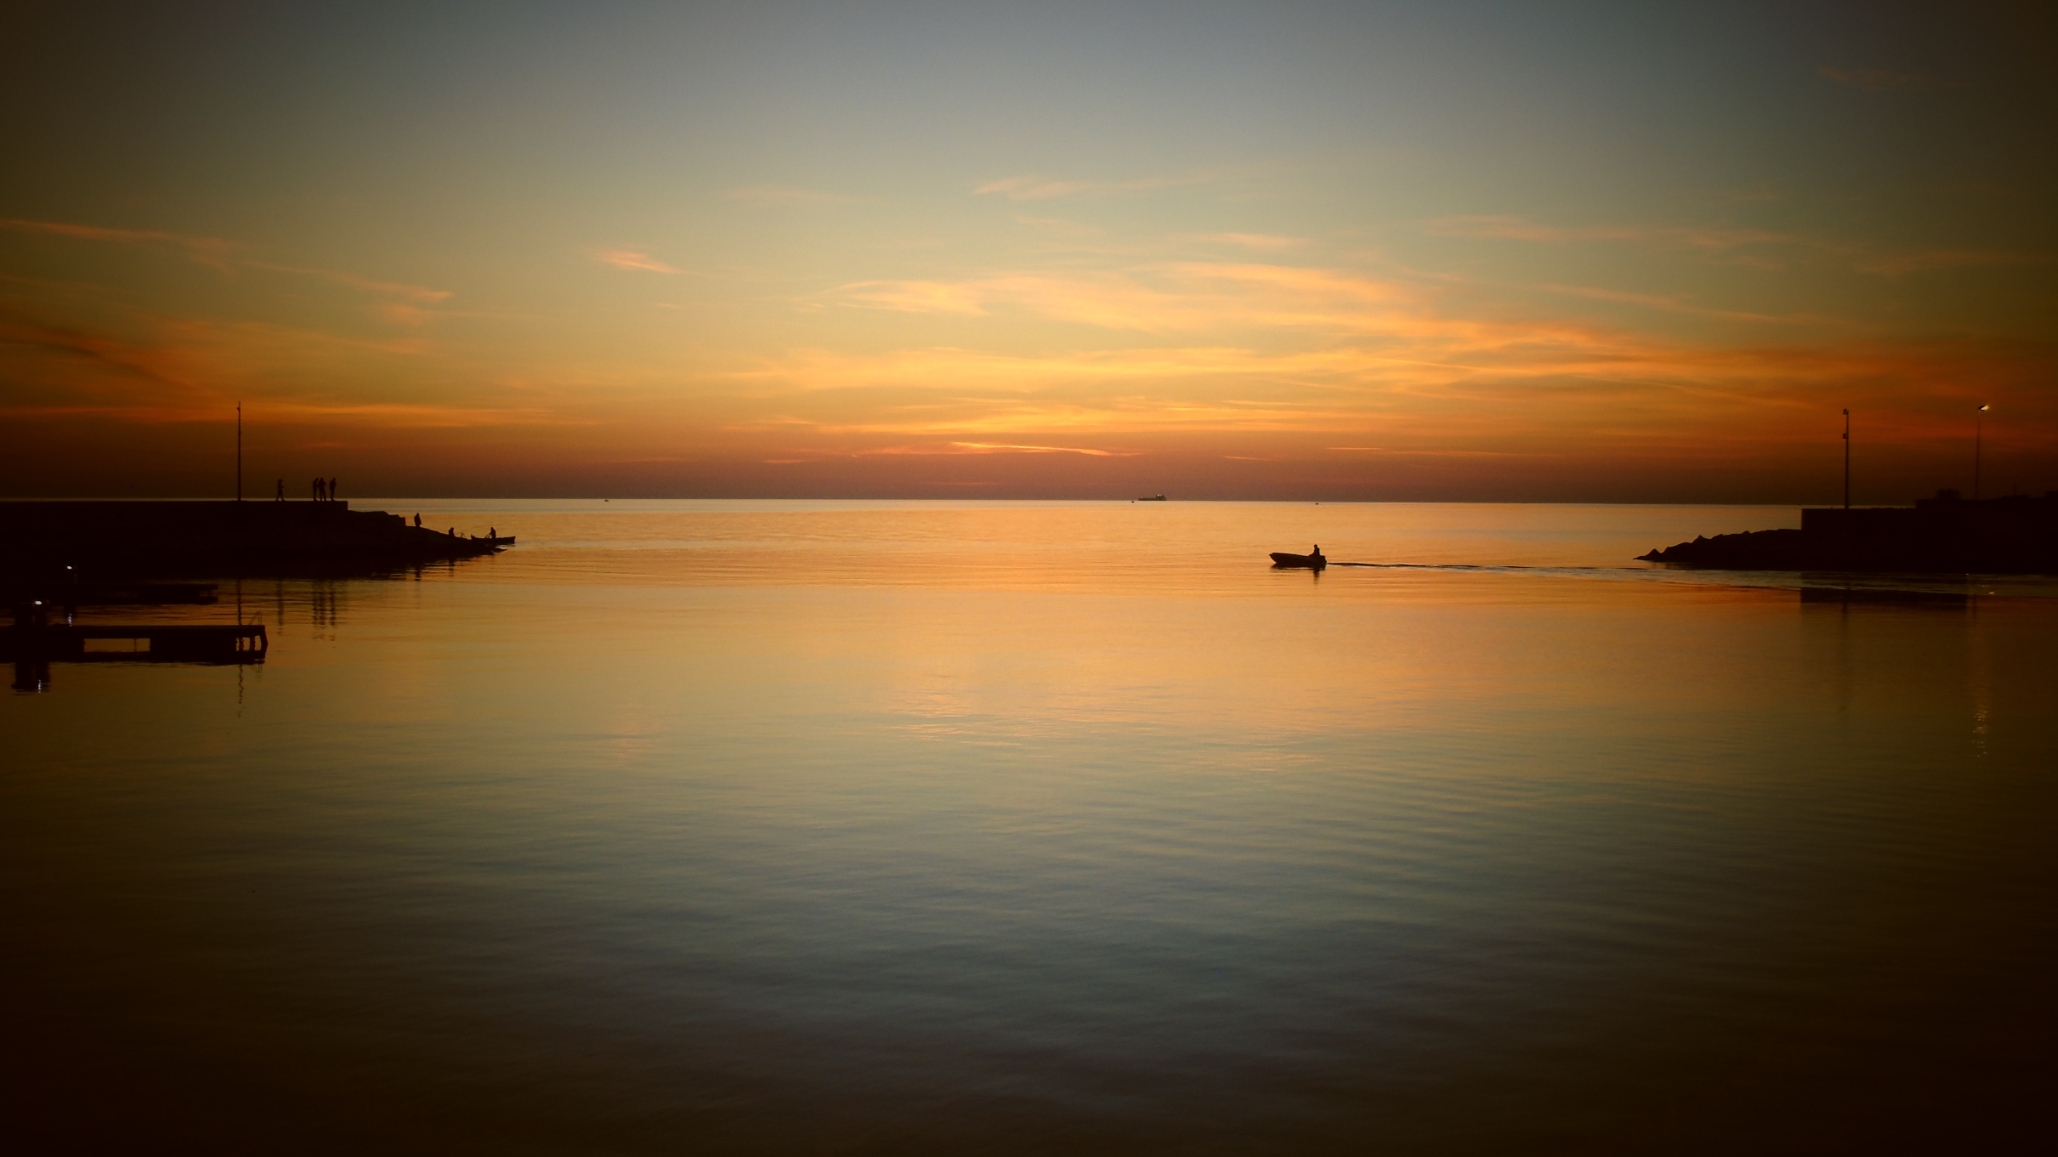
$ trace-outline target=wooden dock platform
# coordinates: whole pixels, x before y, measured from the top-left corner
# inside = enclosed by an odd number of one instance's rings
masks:
[[[170,662],[220,665],[263,663],[268,650],[268,637],[263,624],[143,624],[139,625],[20,624],[0,628],[0,662]]]

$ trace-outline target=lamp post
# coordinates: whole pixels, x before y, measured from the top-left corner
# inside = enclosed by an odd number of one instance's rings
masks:
[[[242,404],[239,400],[237,405],[236,434],[236,501],[239,503],[243,501],[242,455]]]
[[[1990,408],[1988,404],[1981,404],[1975,412],[1976,422],[1975,453],[1975,475],[1972,498],[1976,501],[1980,498],[1981,488],[1981,462],[1983,435],[1983,416]]]
[[[1844,521],[1848,530],[1848,514],[1851,504],[1851,447],[1850,410],[1846,408],[1842,411],[1845,423],[1842,437],[1845,443],[1844,457],[1843,506],[1846,516]]]

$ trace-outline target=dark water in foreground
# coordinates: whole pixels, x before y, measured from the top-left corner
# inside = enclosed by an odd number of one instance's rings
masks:
[[[1968,601],[1802,601],[1797,576],[1711,577],[1604,568],[1681,537],[1793,522],[1793,510],[1221,505],[421,504],[426,522],[523,536],[507,556],[397,581],[244,583],[241,610],[273,631],[264,667],[58,666],[48,693],[0,698],[0,936],[11,1126],[33,1152],[131,1146],[274,1152],[1609,1152],[2032,1151],[2047,1132],[2058,957],[2058,589],[1920,583]],[[1271,573],[1262,554],[1318,541],[1333,559],[1500,566]]]

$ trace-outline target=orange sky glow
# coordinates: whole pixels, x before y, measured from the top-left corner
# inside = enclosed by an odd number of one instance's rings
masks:
[[[961,16],[932,28],[897,8],[774,27],[722,10],[531,12],[476,38],[459,26],[420,29],[451,57],[389,49],[365,28],[325,39],[285,18],[254,28],[136,28],[104,62],[67,70],[58,15],[15,44],[0,234],[0,494],[212,494],[231,486],[234,406],[245,405],[246,490],[337,474],[354,494],[1125,497],[1826,501],[1840,492],[1842,409],[1852,409],[1861,501],[1897,501],[1968,480],[1974,407],[1987,402],[1987,477],[2002,490],[2058,488],[2058,244],[2048,146],[2054,102],[2035,48],[2050,26],[1975,12],[1909,31],[1756,14],[1636,17],[1526,40],[1516,10],[1395,8],[1369,14],[1310,8],[1258,35],[1241,9],[1189,10],[1174,36],[1081,8],[1036,19]],[[147,115],[83,90],[120,67],[170,96]],[[1675,53],[1663,75],[1635,65],[1637,51]],[[1689,49],[1666,21],[1709,25]],[[1080,60],[1085,34],[1114,47]]]

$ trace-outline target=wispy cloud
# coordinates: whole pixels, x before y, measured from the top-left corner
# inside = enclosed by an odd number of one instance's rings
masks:
[[[496,405],[467,406],[444,399],[432,401],[419,396],[425,385],[448,376],[449,365],[429,359],[433,347],[416,340],[369,340],[285,325],[143,314],[67,322],[51,321],[15,304],[0,303],[0,407],[12,413],[91,413],[137,421],[217,420],[235,398],[259,400],[274,414],[396,425],[467,425],[542,420],[543,409],[532,405],[513,412]],[[381,382],[379,390],[366,391],[365,381]]]
[[[1121,452],[1090,448],[959,441],[950,443],[952,447],[975,453],[1071,454],[1094,457],[1132,457],[1137,455],[1132,452]]]
[[[1060,352],[1011,358],[977,351],[942,349],[851,355],[817,351],[768,369],[762,384],[806,385],[804,394],[766,394],[778,417],[728,426],[740,442],[808,433],[812,456],[944,456],[983,447],[1020,447],[1009,454],[1123,447],[1148,440],[1150,447],[1215,447],[1224,461],[1279,456],[1275,446],[1304,446],[1286,458],[1325,450],[1337,461],[1492,463],[1521,459],[1602,459],[1626,455],[1717,461],[1761,456],[1823,436],[1829,427],[1821,399],[1863,394],[1880,443],[1924,438],[1923,399],[1937,382],[1996,384],[2018,378],[2021,370],[1970,349],[1863,346],[1724,348],[1599,334],[1584,355],[1568,349],[1540,358],[1474,358],[1431,365],[1363,347],[1294,352],[1202,347]]]
[[[417,285],[375,279],[340,270],[284,264],[251,256],[248,246],[228,240],[152,230],[137,230],[58,222],[8,219],[0,220],[0,228],[85,242],[162,247],[181,253],[196,263],[224,272],[239,269],[312,278],[370,294],[401,297],[426,305],[437,304],[453,296],[450,292]]]
[[[1417,294],[1413,287],[1333,271],[1254,263],[1224,262],[1172,262],[1106,271],[1018,271],[955,282],[866,282],[843,288],[840,295],[849,304],[917,313],[948,313],[983,316],[1002,308],[1105,329],[1164,332],[1232,327],[1315,327],[1347,332],[1378,324],[1368,307],[1391,307]]]
[[[976,284],[933,281],[872,281],[856,283],[843,287],[842,292],[847,300],[878,308],[911,313],[935,313],[983,316],[987,312],[981,304],[983,288]]]
[[[1635,305],[1665,312],[1724,320],[1782,324],[1794,324],[1802,319],[1700,306],[1675,297],[1610,290],[1602,288],[1551,284],[1543,287],[1555,293],[1588,299]]]
[[[1201,332],[1280,336],[1297,331],[1338,335],[1388,335],[1469,328],[1472,323],[1438,314],[1432,307],[1439,290],[1414,279],[1251,261],[1150,262],[1111,270],[1022,270],[951,282],[871,282],[845,287],[834,296],[849,305],[917,313],[948,313],[968,316],[1029,315],[1108,330],[1153,333]]]
[[[1517,454],[1508,452],[1467,449],[1400,449],[1377,446],[1335,446],[1323,448],[1332,452],[1365,453],[1385,456],[1447,458],[1490,458],[1535,457],[1536,453],[1532,451]]]
[[[70,223],[0,218],[0,227],[19,232],[60,237],[72,240],[129,245],[161,246],[179,251],[198,263],[217,268],[226,268],[232,255],[245,248],[237,243],[218,238],[195,236],[155,230],[137,230]]]
[[[416,306],[398,302],[388,302],[380,305],[374,310],[375,315],[392,324],[411,326],[417,326],[425,324],[431,316],[428,312]]]
[[[592,424],[547,407],[461,406],[406,403],[329,403],[277,398],[263,404],[267,420],[282,423],[304,422],[312,424],[357,424],[373,427],[433,428],[467,428],[509,426],[556,426]]]
[[[674,275],[682,272],[676,268],[640,251],[629,249],[608,249],[595,253],[596,260],[622,270],[652,272]]]
[[[927,445],[893,445],[864,448],[845,452],[848,456],[859,457],[884,456],[912,456],[916,457],[1009,454],[1066,454],[1107,458],[1139,456],[1137,452],[1112,451],[1098,448],[967,441],[946,441]]]

